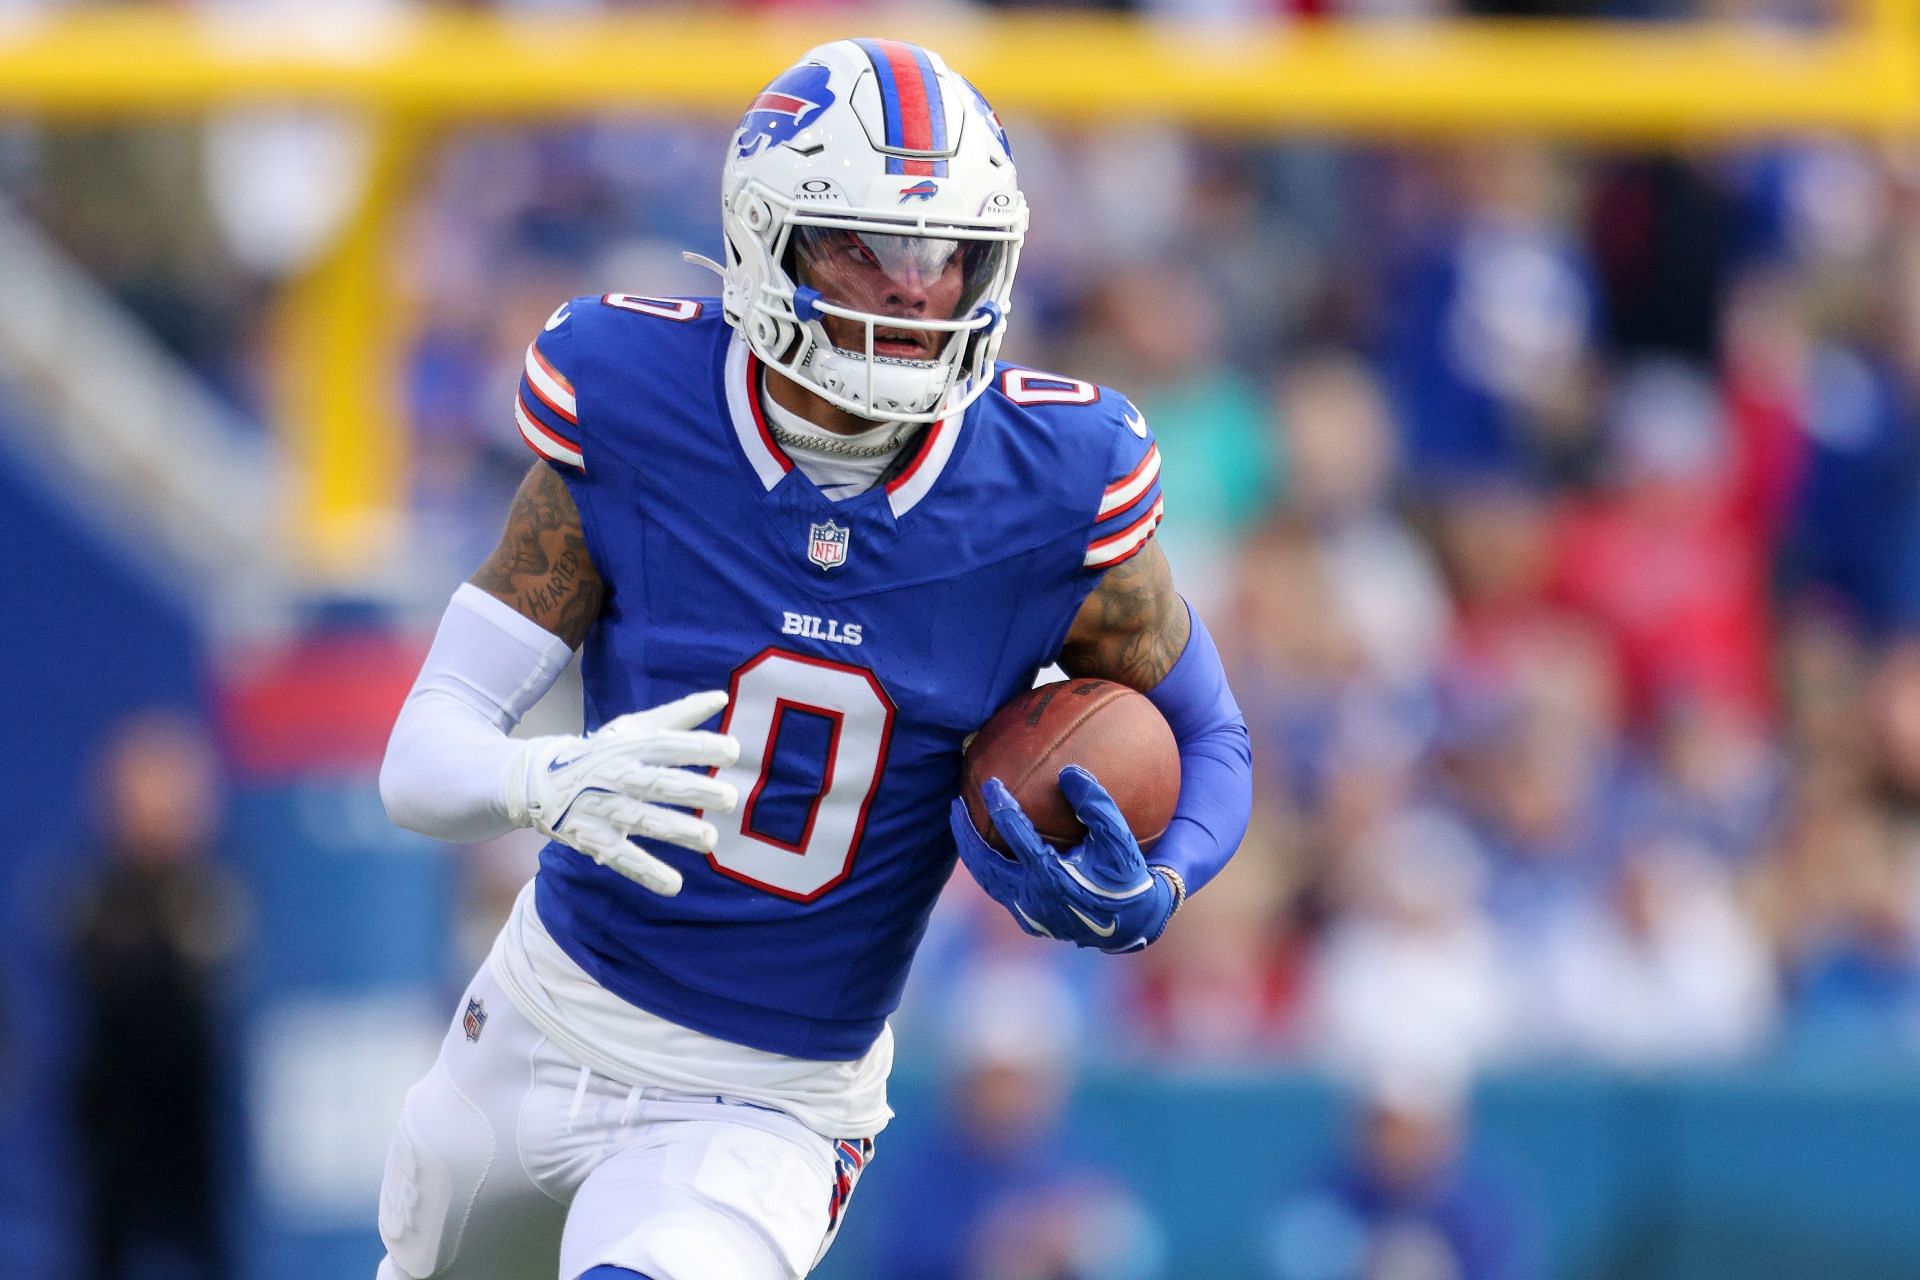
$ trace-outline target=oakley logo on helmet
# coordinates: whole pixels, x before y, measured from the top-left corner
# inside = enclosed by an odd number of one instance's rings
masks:
[[[829,89],[830,69],[817,63],[803,63],[790,69],[775,80],[757,97],[742,119],[736,144],[738,157],[747,157],[791,140],[837,100]]]
[[[938,192],[938,186],[931,180],[924,180],[901,190],[899,202],[903,204],[915,199],[924,201],[932,199]]]

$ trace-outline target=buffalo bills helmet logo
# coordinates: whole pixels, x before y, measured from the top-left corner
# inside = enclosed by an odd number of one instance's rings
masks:
[[[932,199],[938,192],[938,186],[930,179],[915,184],[902,190],[900,196],[900,203],[906,203],[910,200],[916,199],[924,201]]]
[[[985,118],[1004,154],[1010,159],[1013,158],[1010,143],[1004,127],[997,114],[976,86],[963,79],[963,83],[972,94],[975,105]]]
[[[744,158],[791,140],[835,102],[836,97],[829,89],[830,69],[817,63],[806,63],[789,69],[763,90],[743,116],[736,142],[738,156]]]

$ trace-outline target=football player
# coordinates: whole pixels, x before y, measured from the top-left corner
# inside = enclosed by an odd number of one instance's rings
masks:
[[[529,346],[514,415],[536,459],[515,497],[499,549],[455,595],[393,734],[380,779],[387,810],[400,825],[449,840],[475,841],[524,825],[549,836],[538,871],[459,1006],[435,1067],[407,1096],[381,1196],[382,1280],[755,1280],[805,1276],[828,1247],[885,1121],[891,1010],[956,852],[1029,932],[1111,952],[1144,949],[1235,850],[1251,807],[1247,734],[1206,631],[1175,591],[1152,532],[1162,517],[1158,451],[1141,414],[1114,390],[996,362],[1028,215],[1005,134],[982,95],[925,48],[870,38],[817,47],[757,96],[731,141],[724,172],[720,298],[603,295],[563,303]],[[988,784],[989,809],[1014,858],[989,848],[957,799],[963,739],[1051,663],[1143,690],[1173,725],[1184,774],[1174,823],[1145,856],[1095,777],[1070,769],[1060,779],[1090,835],[1064,854],[1043,844],[1004,788]],[[587,735],[511,740],[507,736],[579,647]]]

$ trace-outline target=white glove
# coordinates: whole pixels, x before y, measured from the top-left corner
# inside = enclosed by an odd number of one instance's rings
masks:
[[[637,835],[705,853],[714,850],[718,832],[712,823],[662,805],[730,813],[739,801],[735,786],[689,770],[696,767],[725,767],[737,761],[740,746],[732,736],[695,729],[725,707],[728,693],[717,690],[689,695],[662,706],[621,716],[587,736],[555,736],[529,740],[509,775],[507,815],[516,826],[530,826],[663,896],[676,895],[682,886],[682,874],[629,839]]]

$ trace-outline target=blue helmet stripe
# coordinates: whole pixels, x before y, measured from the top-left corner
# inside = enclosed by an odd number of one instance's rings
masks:
[[[886,147],[894,148],[906,147],[900,99],[900,88],[892,62],[880,41],[862,38],[853,41],[866,55],[875,72],[881,99]],[[942,151],[948,147],[944,107],[938,80],[926,51],[920,47],[902,42],[890,42],[912,53],[928,109],[929,141],[927,150]],[[907,174],[906,158],[890,155],[887,159],[887,173]],[[928,161],[932,176],[948,176],[948,163],[944,160]],[[926,174],[928,168],[915,170]]]
[[[890,147],[901,147],[901,128],[898,89],[889,60],[873,39],[859,39],[854,42],[866,53],[875,71],[881,95],[886,144]],[[899,157],[889,157],[888,173],[904,173]]]
[[[945,151],[948,146],[943,102],[939,83],[929,56],[923,48],[916,45],[911,47],[923,82],[929,112],[931,137],[930,150]]]
[[[948,149],[948,143],[943,101],[938,80],[926,51],[916,45],[911,46],[922,77],[928,104],[931,132],[931,149],[941,151]],[[934,176],[948,177],[948,165],[946,160],[936,160],[934,164]]]

